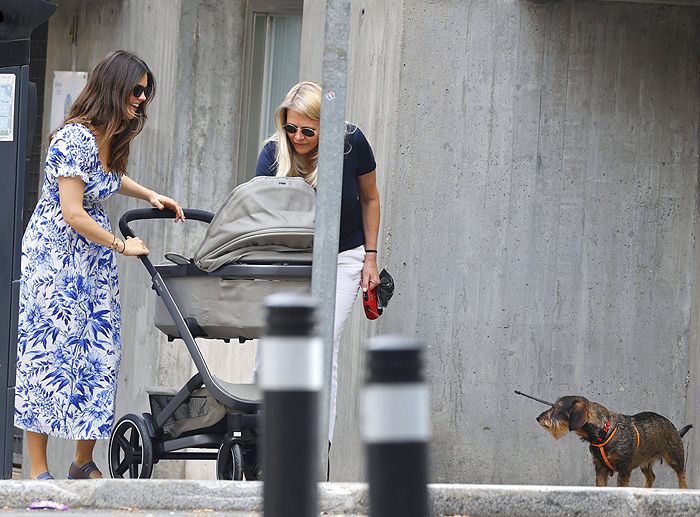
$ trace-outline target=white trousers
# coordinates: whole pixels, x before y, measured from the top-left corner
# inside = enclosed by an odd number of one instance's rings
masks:
[[[336,407],[338,376],[338,360],[340,340],[345,325],[351,313],[361,285],[361,276],[365,255],[365,249],[363,245],[343,252],[338,255],[336,286],[336,295],[334,325],[333,352],[331,374],[328,440],[332,442],[336,417]],[[260,355],[256,350],[254,377],[253,382],[257,382],[257,378],[260,367]]]
[[[338,373],[338,360],[340,340],[347,321],[351,313],[361,285],[361,277],[365,254],[365,246],[361,246],[342,252],[338,255],[334,328],[333,350],[330,393],[329,424],[328,436],[329,442],[332,442],[336,418]]]

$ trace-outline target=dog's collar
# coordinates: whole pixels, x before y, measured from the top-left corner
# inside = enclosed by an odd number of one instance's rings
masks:
[[[601,449],[610,442],[616,433],[617,431],[617,427],[614,427],[612,431],[608,437],[602,442],[597,444],[592,442],[591,443],[593,446],[601,448]]]
[[[588,441],[591,443],[598,441],[601,443],[608,439],[612,422],[611,420],[607,420],[605,424],[602,428],[596,426],[591,423],[586,423],[584,427],[590,437]]]

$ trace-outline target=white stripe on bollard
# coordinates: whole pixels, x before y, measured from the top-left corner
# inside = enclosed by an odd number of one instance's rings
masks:
[[[366,444],[415,442],[428,442],[430,437],[429,420],[429,389],[425,383],[401,383],[397,384],[374,384],[368,385],[364,388],[362,397],[363,427],[363,437]]]
[[[323,385],[323,343],[320,337],[300,337],[266,336],[259,341],[261,358],[260,363],[260,388],[265,391],[320,391]]]

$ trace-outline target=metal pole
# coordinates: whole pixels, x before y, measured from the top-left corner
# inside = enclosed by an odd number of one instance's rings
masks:
[[[260,385],[264,395],[262,438],[263,477],[263,513],[265,517],[306,517],[318,514],[317,503],[317,487],[318,417],[319,395],[323,382],[323,346],[315,331],[315,304],[310,297],[298,294],[282,293],[266,298],[267,318],[266,333],[261,339]]]
[[[370,340],[367,355],[367,377],[362,397],[363,438],[367,448],[370,515],[374,517],[428,517],[427,479],[427,451],[430,432],[429,417],[429,392],[422,370],[422,345],[416,340],[399,336],[378,336]]]
[[[339,243],[339,232],[346,111],[348,54],[351,0],[326,0],[326,11],[322,80],[323,92],[320,128],[317,192],[312,282],[312,294],[319,303],[320,332],[324,347],[324,383],[322,392],[319,425],[319,479],[326,479],[328,460],[328,436],[331,366],[332,359],[337,263]]]

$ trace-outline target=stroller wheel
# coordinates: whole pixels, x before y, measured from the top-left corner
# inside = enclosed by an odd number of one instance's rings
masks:
[[[243,471],[241,447],[239,443],[228,441],[224,441],[221,445],[218,452],[216,466],[217,464],[217,479],[222,480],[243,480]]]
[[[250,448],[244,448],[242,453],[243,463],[243,473],[246,480],[251,481],[258,481],[263,479],[262,466],[259,462],[258,458],[257,449],[255,446]]]
[[[109,446],[109,467],[110,475],[114,478],[150,478],[153,466],[153,446],[147,427],[143,418],[133,414],[128,414],[121,418],[114,427],[110,437]]]

